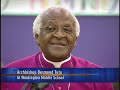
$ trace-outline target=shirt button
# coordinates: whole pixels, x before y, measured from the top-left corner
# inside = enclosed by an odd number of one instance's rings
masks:
[[[58,90],[62,90],[62,88],[60,87],[58,87]]]

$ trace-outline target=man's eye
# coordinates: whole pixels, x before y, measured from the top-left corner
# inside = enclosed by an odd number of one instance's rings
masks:
[[[51,26],[49,26],[48,28],[47,26],[47,31],[51,31],[49,32],[55,31],[56,28]]]
[[[68,33],[72,32],[72,29],[69,27],[65,27],[63,28],[64,32]]]

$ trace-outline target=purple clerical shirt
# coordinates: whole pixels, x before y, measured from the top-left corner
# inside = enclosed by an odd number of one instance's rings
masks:
[[[54,83],[45,89],[46,90],[113,90],[113,88],[112,83],[93,83],[95,82],[91,83],[93,82],[88,83],[90,82],[82,83],[71,83],[73,82],[69,83],[70,82],[66,83],[60,83],[56,82],[58,83]],[[41,64],[42,62],[42,65],[46,68],[55,68],[53,64],[49,63],[45,60],[44,59],[41,52],[39,53],[36,54],[23,59],[18,60],[9,64],[4,67],[7,68],[42,68]],[[101,66],[97,65],[86,60],[81,58],[76,57],[72,55],[71,54],[71,59],[68,61],[62,64],[60,68],[71,68],[71,64],[71,62],[73,66],[72,67],[75,68],[101,68]],[[24,84],[25,83],[2,83],[2,89],[0,90],[21,90]],[[30,87],[28,87],[27,90],[30,90]]]

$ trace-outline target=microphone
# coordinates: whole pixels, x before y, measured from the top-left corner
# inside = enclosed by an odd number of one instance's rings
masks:
[[[31,89],[32,90],[43,90],[50,85],[52,84],[50,82],[46,82],[44,83],[32,83],[30,87]]]
[[[29,85],[30,85],[30,89],[33,90],[43,90],[50,85],[51,85],[51,82],[47,82],[43,83],[25,83],[21,90],[26,90]]]

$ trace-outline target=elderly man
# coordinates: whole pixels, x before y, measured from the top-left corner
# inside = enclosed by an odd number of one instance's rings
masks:
[[[101,68],[101,66],[95,64],[88,61],[84,59],[73,56],[71,53],[72,50],[76,44],[76,41],[79,35],[80,31],[80,27],[78,21],[74,15],[66,9],[62,7],[51,7],[45,11],[40,15],[38,15],[33,24],[33,34],[36,41],[38,45],[42,52],[40,52],[32,56],[19,60],[16,61],[7,65],[6,67],[9,68]],[[46,88],[44,89],[47,90],[88,90],[113,90],[112,84],[110,83],[70,83],[72,82],[64,83],[58,83],[58,82],[50,85]],[[4,83],[2,87],[7,89],[1,89],[4,90],[21,90],[22,86],[23,88],[24,83]],[[31,88],[29,86],[28,90]]]

